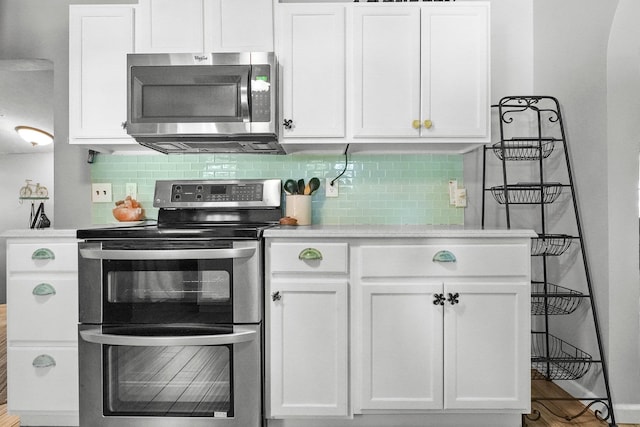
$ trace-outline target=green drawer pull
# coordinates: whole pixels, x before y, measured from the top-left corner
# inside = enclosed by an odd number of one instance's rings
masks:
[[[33,360],[32,365],[33,367],[38,368],[44,368],[57,366],[55,360],[52,356],[45,354],[43,354],[38,356]]]
[[[456,262],[457,260],[454,254],[451,252],[447,250],[441,250],[436,253],[433,258],[433,262]]]
[[[30,257],[34,260],[53,260],[55,259],[55,255],[53,251],[47,248],[38,248],[32,253],[32,257]]]
[[[321,260],[324,258],[323,257],[320,251],[314,248],[305,248],[300,252],[299,257],[300,260]]]
[[[40,283],[33,288],[32,294],[38,296],[56,295],[56,291],[55,289],[51,284],[47,283]]]

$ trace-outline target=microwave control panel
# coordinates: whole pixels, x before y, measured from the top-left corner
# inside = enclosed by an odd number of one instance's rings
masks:
[[[252,122],[270,122],[271,120],[272,91],[271,86],[271,80],[270,65],[252,65],[251,88],[251,118]]]

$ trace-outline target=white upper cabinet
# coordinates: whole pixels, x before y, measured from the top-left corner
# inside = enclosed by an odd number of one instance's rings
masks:
[[[354,138],[397,138],[449,143],[464,142],[488,142],[490,129],[489,78],[489,5],[483,1],[475,5],[443,4],[404,5],[400,6],[382,4],[353,6],[353,73],[350,80],[353,87],[353,113],[352,130]]]
[[[270,0],[139,0],[136,18],[136,52],[141,53],[217,52],[258,51],[273,51],[273,41],[272,4]]]
[[[435,151],[464,152],[490,141],[490,106],[489,3],[484,1],[469,3],[362,3],[304,4],[280,3],[276,5],[276,51],[280,65],[282,126],[281,141],[287,151],[343,151],[346,144],[351,144],[352,151]]]
[[[412,129],[412,121],[420,118],[420,9],[413,7],[356,7],[354,11],[353,26],[353,64],[354,70],[352,78],[354,106],[353,115],[353,137],[419,137],[419,130]]]
[[[420,135],[424,137],[477,138],[489,142],[490,112],[489,79],[490,58],[489,53],[489,12],[487,7],[479,6],[457,6],[453,7],[433,7],[421,9],[421,120]]]
[[[205,0],[205,51],[222,52],[264,51],[269,52],[274,51],[273,18],[273,7],[272,0]]]
[[[132,6],[70,5],[69,37],[70,44],[69,65],[69,142],[73,144],[93,144],[112,145],[123,144],[136,145],[134,140],[128,136],[122,125],[126,120],[126,54],[134,51],[134,33],[133,10]]]
[[[174,0],[139,0],[136,16],[136,53],[167,53],[190,52],[204,52],[204,0],[182,0],[178,2]]]
[[[281,4],[279,8],[277,55],[280,67],[282,92],[282,115],[283,123],[281,133],[282,139],[315,137],[332,138],[345,138],[345,5],[327,4]]]

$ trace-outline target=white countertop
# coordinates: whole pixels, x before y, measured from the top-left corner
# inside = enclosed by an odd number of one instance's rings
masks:
[[[523,237],[530,238],[538,236],[533,230],[515,229],[483,229],[476,227],[437,225],[312,225],[310,226],[280,226],[264,230],[264,237],[321,237],[334,238],[338,237],[351,238],[367,237],[372,238],[465,238],[473,237],[496,238],[519,238]]]
[[[42,237],[46,238],[65,237],[75,238],[77,229],[57,229],[53,228],[35,229],[26,229],[14,229],[8,230],[0,234],[0,237],[5,238],[38,238]]]

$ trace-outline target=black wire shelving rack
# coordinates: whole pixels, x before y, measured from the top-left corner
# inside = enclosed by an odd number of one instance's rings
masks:
[[[535,318],[536,330],[531,331],[531,380],[559,381],[580,379],[596,366],[600,368],[599,374],[603,382],[604,396],[575,396],[570,399],[584,402],[584,410],[574,414],[562,413],[550,409],[546,401],[568,399],[532,396],[532,403],[536,402],[553,415],[567,421],[590,414],[614,427],[616,424],[600,330],[574,183],[569,152],[559,103],[556,98],[548,96],[509,96],[501,99],[497,105],[492,106],[499,122],[500,140],[483,148],[483,170],[482,227],[485,228],[486,202],[489,193],[504,210],[507,228],[511,228],[513,215],[525,214],[539,236],[531,240],[532,270],[531,297],[531,313]],[[551,333],[553,317],[573,314],[582,304],[587,304],[592,315],[598,355],[594,356]],[[570,248],[580,252],[585,283],[562,286],[552,283],[549,278],[559,263],[550,260],[564,255]],[[570,199],[574,217],[574,234],[549,233],[549,207],[561,198],[565,201]],[[545,165],[554,160],[556,169],[564,169],[565,183],[546,180]],[[526,174],[528,179],[534,178],[535,182],[509,182],[514,165],[528,164],[517,170],[515,175]],[[500,170],[502,183],[487,187],[487,170]],[[523,427],[527,420],[537,420],[542,416],[539,410],[532,408],[533,413],[523,416]],[[488,164],[491,158],[497,159],[499,165],[493,169]],[[583,292],[572,288],[582,286]]]

